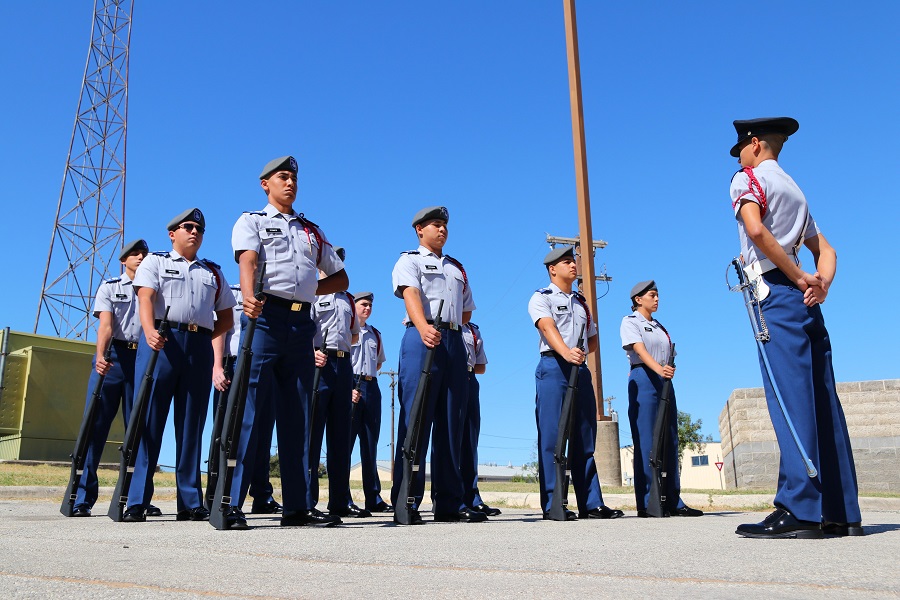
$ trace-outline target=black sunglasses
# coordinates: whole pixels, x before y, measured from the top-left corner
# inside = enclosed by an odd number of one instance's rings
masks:
[[[197,233],[201,235],[205,233],[205,227],[191,223],[184,223],[178,226],[191,234],[196,228]]]

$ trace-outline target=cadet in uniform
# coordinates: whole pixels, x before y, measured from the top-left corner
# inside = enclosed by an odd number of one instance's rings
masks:
[[[468,393],[467,363],[465,345],[459,328],[468,321],[475,306],[465,272],[460,263],[442,252],[448,236],[449,213],[445,207],[429,207],[419,211],[411,221],[420,242],[419,249],[402,254],[392,270],[392,283],[395,295],[404,300],[407,315],[406,322],[407,329],[402,339],[399,363],[399,393],[400,407],[392,493],[392,502],[396,508],[401,483],[403,468],[402,446],[406,436],[408,421],[427,349],[436,348],[428,390],[427,409],[422,421],[423,433],[417,458],[420,467],[410,488],[418,511],[424,491],[425,475],[424,461],[429,437],[433,432],[431,459],[432,490],[434,519],[438,521],[472,522],[485,521],[486,515],[465,506],[463,484],[460,471],[462,428]],[[445,300],[439,330],[433,324],[441,300]],[[415,524],[422,523],[417,513],[413,520]]]
[[[831,346],[819,304],[824,302],[836,272],[836,254],[812,218],[803,192],[776,162],[786,140],[800,128],[798,122],[790,117],[733,121],[739,139],[730,151],[743,168],[731,179],[730,194],[739,232],[742,259],[749,279],[758,281],[759,306],[771,337],[765,348],[774,376],[799,439],[818,472],[817,478],[810,478],[778,404],[761,356],[760,361],[768,406],[781,454],[779,478],[774,512],[761,523],[740,525],[736,533],[748,537],[822,537],[823,533],[842,535],[862,535],[856,474],[845,418],[837,395],[831,357]],[[813,254],[816,273],[802,270],[798,253],[802,244]]]
[[[265,428],[265,411],[273,405],[277,427],[284,510],[281,526],[332,525],[340,523],[339,518],[323,514],[308,504],[309,464],[307,441],[308,411],[314,367],[313,339],[317,330],[309,310],[316,296],[343,291],[348,287],[348,279],[342,263],[319,227],[294,210],[297,191],[297,162],[292,156],[273,159],[262,170],[259,182],[269,201],[263,211],[242,213],[233,229],[232,244],[239,267],[244,309],[241,328],[246,327],[247,318],[257,318],[248,388],[232,488],[228,495],[237,501],[226,516],[227,528],[246,529],[246,521],[239,507],[243,502],[255,464],[258,437]],[[265,261],[264,300],[256,300],[253,294],[259,261]],[[327,276],[317,280],[319,269]]]
[[[143,434],[138,450],[124,521],[129,522],[144,521],[146,508],[153,494],[153,480],[170,405],[174,404],[174,424],[176,443],[177,520],[206,520],[209,514],[205,506],[200,473],[202,434],[207,414],[212,383],[213,355],[212,340],[232,328],[234,299],[228,291],[228,285],[217,264],[197,258],[205,230],[205,218],[199,209],[193,207],[169,221],[168,229],[173,251],[148,254],[137,270],[133,286],[138,290],[140,320],[143,331],[137,354],[136,377],[143,377],[153,349],[159,351]],[[157,328],[168,306],[169,329],[165,337],[159,335]]]
[[[98,377],[105,376],[98,401],[95,405],[94,421],[91,425],[90,442],[85,458],[84,467],[78,486],[72,517],[89,517],[98,494],[97,470],[110,428],[121,404],[126,425],[128,420],[133,401],[135,376],[135,360],[140,332],[140,322],[137,312],[137,299],[133,292],[132,284],[136,270],[149,251],[146,241],[139,239],[129,242],[123,248],[118,258],[126,271],[119,277],[105,281],[97,290],[93,314],[99,321],[95,355],[89,380],[86,403],[90,402]],[[104,360],[104,353],[111,342],[110,361]]]
[[[354,385],[351,355],[352,342],[358,341],[359,329],[353,297],[345,291],[317,297],[313,304],[312,315],[318,329],[316,336],[316,366],[321,369],[310,447],[310,465],[312,470],[309,491],[309,506],[318,504],[319,490],[317,475],[323,440],[327,430],[327,466],[329,489],[328,511],[331,516],[364,518],[372,515],[369,511],[361,509],[351,502],[349,484],[350,460],[349,446],[352,394]],[[341,260],[345,260],[344,248],[336,247],[335,251]],[[322,339],[326,331],[328,339]]]
[[[586,352],[577,345],[580,330],[583,325],[588,353],[596,351],[598,346],[597,329],[583,297],[572,289],[577,273],[573,246],[553,249],[544,259],[551,283],[533,294],[528,305],[529,316],[540,334],[540,360],[536,370],[536,411],[540,492],[544,518],[548,519],[556,480],[554,456],[562,407],[571,368],[578,368],[577,393],[569,443],[568,460],[579,511],[578,516],[572,511],[566,510],[566,520],[575,520],[579,517],[609,519],[624,516],[622,511],[608,508],[604,505],[594,458],[596,431],[596,405],[590,372],[584,364]]]
[[[502,510],[488,506],[482,499],[478,487],[478,458],[477,449],[480,431],[480,402],[479,395],[480,387],[476,375],[485,373],[487,362],[482,336],[478,326],[470,321],[463,326],[463,338],[466,345],[469,393],[464,423],[461,457],[461,472],[464,488],[464,501],[467,507],[490,516],[500,515]]]
[[[620,329],[622,344],[630,363],[630,373],[628,378],[629,416],[634,447],[634,487],[638,517],[651,517],[647,512],[652,474],[649,463],[650,453],[655,441],[653,436],[663,378],[672,379],[676,369],[666,364],[670,358],[671,340],[667,330],[651,315],[658,310],[659,297],[657,286],[653,280],[639,282],[631,289],[632,314],[624,317]],[[666,496],[666,504],[663,508],[672,516],[694,517],[703,515],[702,511],[685,506],[680,497],[680,488],[677,419],[678,412],[674,388],[670,386],[666,459],[667,489],[660,492]]]
[[[234,307],[234,325],[230,331],[213,341],[214,355],[213,386],[213,408],[218,407],[220,397],[230,386],[234,373],[237,357],[240,350],[240,318],[243,313],[243,299],[239,284],[230,285],[230,290],[237,303]],[[281,512],[282,507],[272,496],[273,490],[270,480],[270,451],[274,419],[274,405],[265,421],[272,424],[267,429],[269,435],[260,434],[258,442],[259,450],[257,454],[258,459],[249,488],[249,495],[254,498],[251,511],[255,514],[276,514]],[[217,447],[210,450],[217,451]]]
[[[370,512],[392,512],[394,508],[380,497],[381,484],[377,468],[377,450],[381,424],[381,395],[377,378],[378,373],[386,359],[380,330],[366,323],[372,312],[374,297],[373,292],[363,291],[354,295],[359,331],[358,339],[351,348],[354,379],[357,384],[352,397],[354,404],[350,435],[350,453],[358,436],[360,443],[360,459],[365,500],[365,509]]]

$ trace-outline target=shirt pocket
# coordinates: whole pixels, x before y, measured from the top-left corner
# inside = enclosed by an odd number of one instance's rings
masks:
[[[266,262],[280,261],[290,257],[290,246],[287,232],[280,227],[270,227],[262,227],[259,233],[262,253]]]
[[[164,298],[182,298],[185,294],[185,279],[184,275],[180,270],[174,269],[164,269],[161,274],[161,292]]]

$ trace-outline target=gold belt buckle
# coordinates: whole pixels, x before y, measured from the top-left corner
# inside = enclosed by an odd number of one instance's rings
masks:
[[[137,342],[127,342],[127,349],[132,350],[137,350],[138,345]]]
[[[303,302],[295,302],[291,304],[290,309],[290,310],[295,312],[301,310],[303,306]]]
[[[187,325],[187,331],[192,332],[197,332],[198,330],[198,325],[191,323]]]
[[[343,351],[341,351],[337,350],[335,355],[339,358],[345,357],[346,355],[347,354]]]
[[[468,366],[468,370],[469,372],[473,372],[474,371],[474,367],[470,366]]]
[[[459,329],[459,325],[455,323],[449,323],[448,328],[451,330],[458,331]]]

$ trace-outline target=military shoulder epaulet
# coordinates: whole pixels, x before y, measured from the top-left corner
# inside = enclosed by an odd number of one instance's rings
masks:
[[[231,290],[240,291],[240,284],[232,284],[229,286]]]
[[[407,251],[401,252],[401,255],[405,254],[412,255],[416,255],[420,254],[418,250],[413,250],[415,251]]]
[[[444,255],[444,257],[458,268],[461,272],[463,276],[464,284],[464,292],[468,285],[468,281],[466,272],[461,262],[453,257],[448,255]]]
[[[348,291],[345,291],[346,296],[349,298],[351,305],[354,305],[355,303],[355,299],[353,295]]]
[[[113,278],[105,281],[106,284],[112,284],[117,283],[121,281],[121,278]]]
[[[201,261],[208,266],[215,269],[221,269],[221,266],[214,262],[208,259],[202,259]]]
[[[636,318],[636,315],[633,313],[627,315],[623,318]]]
[[[374,326],[370,326],[371,329],[379,335],[381,334],[380,330],[379,330],[375,327]]]
[[[536,290],[535,289],[535,293],[546,294],[552,294],[553,292],[551,289],[547,288],[540,288]]]
[[[164,257],[169,257],[170,255],[171,254],[167,251],[160,251],[156,252],[152,252],[153,255]]]
[[[585,301],[586,301],[586,298],[579,292],[574,290],[573,295],[580,300]]]
[[[476,329],[480,329],[478,325],[474,323],[470,322],[468,324],[472,327]]]
[[[744,168],[737,170],[732,177],[732,182],[734,179],[738,174],[745,173],[745,172]]]
[[[247,214],[261,216],[266,216],[266,212],[264,211],[244,211],[243,214]]]

